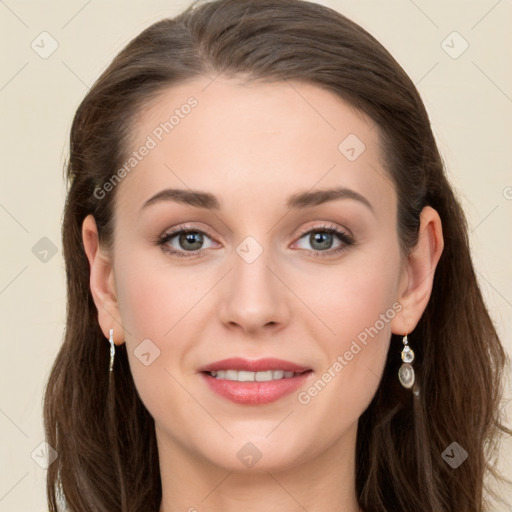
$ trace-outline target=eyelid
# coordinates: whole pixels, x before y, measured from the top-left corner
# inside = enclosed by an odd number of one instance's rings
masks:
[[[210,232],[208,228],[205,228],[193,225],[188,224],[180,224],[166,230],[157,238],[161,239],[168,236],[180,234],[182,232],[198,232],[206,235],[213,240],[215,240],[214,235]]]
[[[322,226],[314,226],[302,229],[297,239],[292,245],[294,245],[307,235],[316,232],[325,232],[330,233],[336,237],[340,243],[339,247],[330,248],[323,251],[312,249],[304,249],[299,247],[298,250],[302,251],[306,251],[306,253],[312,253],[314,258],[334,258],[344,252],[351,246],[356,245],[356,242],[350,230],[347,229],[329,222],[325,222]]]
[[[214,236],[209,232],[208,228],[200,228],[193,225],[185,224],[180,224],[165,231],[162,235],[158,236],[154,242],[162,247],[167,246],[165,250],[166,252],[183,254],[191,257],[199,255],[207,249],[201,249],[194,251],[189,251],[177,250],[167,245],[169,241],[178,236],[184,232],[196,232],[207,236],[213,243],[218,244]]]
[[[340,226],[326,220],[323,224],[319,225],[311,225],[305,228],[301,228],[297,238],[302,238],[303,236],[312,232],[326,230],[332,230],[338,232],[345,233],[346,237],[351,239],[353,242],[354,238],[351,231],[347,227]]]

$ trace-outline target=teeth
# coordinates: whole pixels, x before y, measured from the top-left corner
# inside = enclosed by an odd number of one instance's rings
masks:
[[[243,382],[250,382],[254,381],[261,382],[275,380],[279,380],[283,378],[291,378],[295,375],[299,375],[290,371],[276,370],[272,370],[255,372],[243,370],[219,370],[209,372],[211,376],[218,379],[222,379]]]
[[[226,370],[225,372],[225,376],[224,378],[228,380],[238,380],[238,371],[234,370]]]
[[[259,372],[255,372],[255,380],[260,382],[273,380],[273,376],[272,371],[263,371]]]
[[[255,373],[250,371],[239,371],[233,370],[235,376],[232,380],[237,380],[243,382],[247,382],[254,381],[255,379]]]

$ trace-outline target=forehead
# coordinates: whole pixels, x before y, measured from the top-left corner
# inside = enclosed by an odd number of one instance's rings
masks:
[[[249,83],[236,79],[219,76],[200,78],[168,88],[146,105],[134,120],[126,160],[132,160],[122,184],[121,201],[125,206],[141,205],[150,196],[164,188],[189,188],[211,192],[223,199],[226,204],[237,198],[247,204],[257,203],[263,198],[284,205],[285,198],[295,192],[316,187],[347,186],[372,198],[373,203],[389,208],[394,198],[394,190],[382,164],[378,130],[374,122],[333,93],[315,85],[296,81],[286,81],[269,83],[255,82]]]

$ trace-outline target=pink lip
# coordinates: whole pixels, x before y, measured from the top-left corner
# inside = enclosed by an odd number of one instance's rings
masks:
[[[303,385],[312,373],[310,369],[303,367],[291,362],[272,358],[268,358],[252,361],[240,358],[230,358],[207,365],[200,369],[207,384],[212,391],[238,404],[255,405],[271,403],[293,392]],[[289,378],[260,382],[241,382],[224,379],[216,379],[207,372],[229,369],[252,371],[279,370],[290,371],[301,374]]]
[[[269,370],[278,370],[280,369],[285,371],[302,372],[309,370],[309,368],[300,366],[291,362],[274,358],[266,358],[255,360],[249,360],[241,358],[229,358],[212,363],[202,367],[197,371],[206,372],[221,370],[227,370],[231,369],[251,371],[255,372]]]

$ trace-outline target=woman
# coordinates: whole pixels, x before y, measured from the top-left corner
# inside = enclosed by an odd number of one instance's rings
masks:
[[[49,510],[98,511],[252,510],[365,511],[485,511],[484,482],[501,426],[498,412],[505,355],[479,290],[470,254],[465,217],[447,179],[424,106],[411,80],[383,47],[358,25],[326,7],[297,0],[221,0],[191,7],[176,18],[156,23],[137,36],[114,60],[80,104],[72,126],[63,237],[68,284],[66,337],[49,379],[44,405],[47,441],[60,455],[47,471]]]

